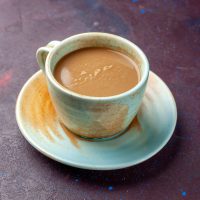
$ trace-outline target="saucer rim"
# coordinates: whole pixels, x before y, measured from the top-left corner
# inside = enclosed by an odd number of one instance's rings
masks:
[[[165,146],[169,141],[172,136],[176,126],[177,120],[177,108],[175,100],[172,93],[164,81],[157,75],[154,72],[150,71],[149,76],[150,76],[151,72],[155,78],[156,77],[161,82],[162,82],[165,87],[168,91],[172,101],[174,113],[174,121],[173,125],[172,125],[167,137],[159,146],[159,147],[145,156],[141,158],[133,160],[133,161],[121,163],[119,164],[98,165],[92,164],[83,164],[63,159],[56,155],[48,152],[48,150],[46,150],[38,145],[27,132],[23,126],[23,119],[21,119],[20,112],[21,99],[22,99],[24,92],[29,84],[38,76],[42,73],[43,73],[42,70],[39,70],[30,77],[25,83],[20,91],[18,96],[17,98],[15,110],[17,124],[22,134],[29,143],[32,146],[36,149],[41,153],[51,159],[61,163],[67,165],[78,168],[92,170],[114,170],[121,169],[137,165],[149,159],[155,155],[165,147]]]

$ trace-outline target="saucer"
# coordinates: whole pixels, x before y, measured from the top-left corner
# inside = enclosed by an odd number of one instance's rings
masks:
[[[172,135],[176,124],[177,116],[177,111],[175,101],[172,94],[164,82],[154,73],[150,72],[149,78],[145,94],[141,106],[137,115],[127,130],[121,135],[111,140],[103,141],[88,141],[75,135],[66,129],[66,127],[60,124],[50,99],[45,78],[41,70],[40,70],[29,79],[23,87],[18,97],[16,107],[16,117],[18,125],[23,135],[30,144],[43,154],[52,159],[64,164],[80,168],[98,170],[110,170],[123,168],[135,165],[148,159],[160,151],[166,144]]]

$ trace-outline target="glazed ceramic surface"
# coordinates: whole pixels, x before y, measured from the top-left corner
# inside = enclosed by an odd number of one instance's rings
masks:
[[[62,163],[80,168],[99,170],[107,170],[123,168],[137,164],[146,160],[154,155],[165,146],[172,135],[176,124],[177,114],[176,105],[173,97],[170,91],[163,81],[158,76],[151,72],[144,97],[138,113],[125,133],[114,139],[108,141],[96,142],[87,141],[76,136],[66,129],[64,125],[58,121],[57,115],[51,102],[43,73],[40,70],[29,79],[22,89],[19,95],[16,106],[16,117],[20,130],[29,143],[46,156]]]
[[[142,100],[148,78],[149,70],[149,64],[147,58],[140,48],[131,42],[121,37],[115,35],[104,33],[83,33],[68,38],[60,42],[58,41],[52,41],[46,46],[37,50],[37,60],[47,78],[48,88],[56,111],[60,119],[70,130],[79,135],[90,138],[102,138],[110,137],[125,130],[131,122],[138,110]],[[136,63],[140,72],[140,76],[141,78],[138,84],[133,88],[128,91],[118,95],[107,97],[91,97],[82,95],[75,93],[60,85],[55,79],[53,75],[53,72],[57,62],[65,55],[73,51],[88,47],[105,47],[119,51],[131,57]]]

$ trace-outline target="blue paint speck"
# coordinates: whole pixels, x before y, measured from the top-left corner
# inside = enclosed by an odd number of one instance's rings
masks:
[[[134,3],[138,2],[138,0],[130,0]]]
[[[188,194],[184,191],[181,192],[183,193],[181,193],[183,197],[184,197]]]
[[[140,12],[141,14],[145,14],[146,10],[143,8],[139,10],[141,11]]]
[[[110,185],[108,188],[109,191],[112,191],[113,189],[112,185],[111,187]]]

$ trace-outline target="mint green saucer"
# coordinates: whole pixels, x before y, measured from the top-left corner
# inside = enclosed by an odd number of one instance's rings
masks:
[[[161,150],[172,136],[176,124],[177,114],[176,105],[173,97],[170,91],[166,85],[158,76],[151,72],[143,101],[137,116],[125,133],[111,140],[105,141],[98,141],[94,142],[85,140],[76,136],[68,131],[58,120],[50,99],[48,93],[45,79],[41,71],[39,71],[28,80],[22,89],[19,95],[16,106],[16,116],[17,122],[22,133],[28,142],[44,155],[64,164],[80,168],[98,170],[108,170],[124,168],[138,164],[148,159]]]

